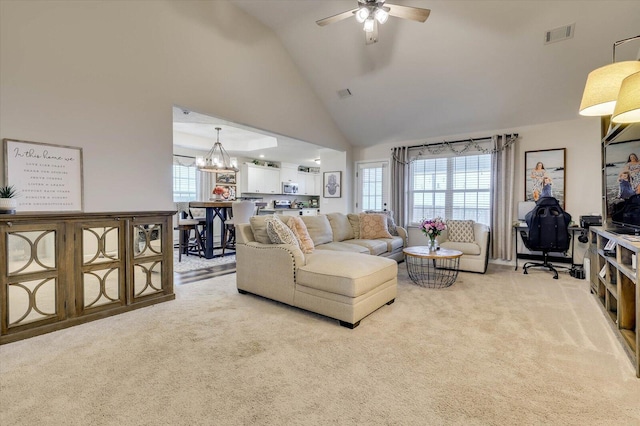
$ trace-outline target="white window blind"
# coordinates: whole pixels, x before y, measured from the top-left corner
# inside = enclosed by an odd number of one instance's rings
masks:
[[[490,224],[491,155],[489,154],[472,155],[418,159],[412,162],[410,168],[410,223],[417,224],[423,219],[439,216],[445,219],[468,219],[485,224]]]
[[[362,206],[363,210],[382,210],[382,203],[383,199],[382,174],[383,170],[382,167],[374,167],[370,168],[362,169],[363,189],[362,200]]]
[[[183,202],[197,199],[196,168],[195,163],[192,165],[187,165],[181,164],[174,159],[173,170],[173,202]]]

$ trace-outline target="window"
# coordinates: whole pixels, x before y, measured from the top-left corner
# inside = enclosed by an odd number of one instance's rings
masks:
[[[183,202],[197,199],[196,176],[196,165],[184,165],[174,162],[173,167],[173,202]]]
[[[415,224],[426,218],[433,218],[439,215],[445,219],[459,219],[470,220],[489,225],[490,221],[491,158],[490,154],[475,155],[422,159],[412,161],[410,168],[410,223]]]
[[[385,186],[388,178],[387,174],[388,168],[388,162],[370,162],[366,163],[361,163],[357,165],[358,170],[357,174],[358,188],[357,202],[356,206],[358,211],[377,210],[381,211],[387,209],[386,190]]]

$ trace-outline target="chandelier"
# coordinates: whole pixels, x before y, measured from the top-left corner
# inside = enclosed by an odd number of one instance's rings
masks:
[[[211,149],[204,158],[200,157],[197,160],[197,166],[199,171],[212,173],[217,172],[239,172],[237,165],[232,162],[231,158],[222,145],[219,140],[219,133],[221,129],[220,127],[216,127],[217,135],[216,141]]]

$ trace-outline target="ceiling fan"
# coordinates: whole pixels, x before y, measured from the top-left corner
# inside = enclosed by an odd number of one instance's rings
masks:
[[[397,5],[388,3],[383,0],[358,0],[358,7],[317,21],[316,22],[319,26],[323,26],[340,21],[355,15],[357,21],[364,24],[364,28],[366,39],[366,44],[372,44],[378,42],[378,24],[384,24],[390,16],[422,22],[425,22],[429,15],[431,10],[421,8]]]

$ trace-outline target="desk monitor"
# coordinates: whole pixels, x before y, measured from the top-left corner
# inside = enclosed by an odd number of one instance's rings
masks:
[[[536,203],[532,201],[522,201],[518,203],[518,220],[521,221],[525,221],[525,218],[526,214],[530,212],[536,205]]]

